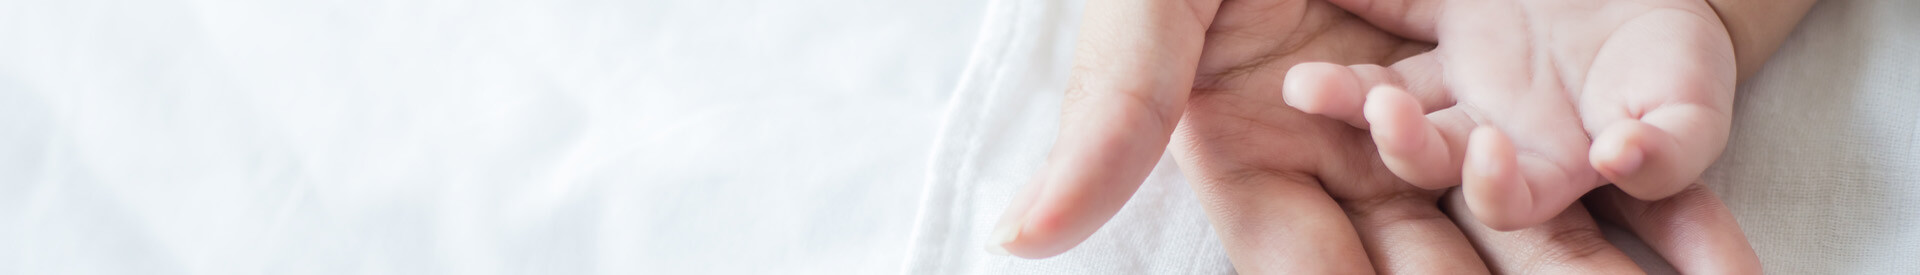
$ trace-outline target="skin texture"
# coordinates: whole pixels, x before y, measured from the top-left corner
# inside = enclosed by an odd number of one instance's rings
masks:
[[[1356,85],[1296,90],[1313,98],[1365,98],[1361,100],[1304,100],[1288,102],[1298,108],[1370,126],[1383,158],[1397,175],[1419,186],[1442,187],[1462,183],[1467,204],[1477,218],[1496,229],[1511,230],[1534,225],[1554,217],[1589,191],[1610,182],[1641,200],[1665,198],[1690,185],[1719,156],[1730,130],[1736,71],[1734,49],[1725,27],[1707,2],[1695,0],[1519,1],[1509,0],[1343,0],[1334,2],[1402,35],[1441,41],[1435,50],[1414,58],[1431,58],[1439,65],[1382,72],[1382,79],[1438,76],[1443,85],[1410,85],[1411,93],[1377,94],[1356,88],[1378,85],[1405,86],[1391,81],[1358,81],[1358,74],[1326,65],[1302,65],[1292,69],[1316,78],[1295,78],[1303,82],[1360,82]]]
[[[996,228],[989,249],[1031,259],[1061,254],[1089,236],[1124,204],[1169,143],[1178,163],[1189,177],[1238,270],[1248,273],[1475,273],[1556,270],[1587,272],[1635,271],[1635,267],[1596,234],[1557,234],[1561,232],[1598,232],[1584,207],[1526,229],[1510,232],[1493,231],[1473,220],[1450,218],[1442,208],[1443,191],[1423,189],[1398,179],[1381,159],[1368,132],[1347,121],[1306,113],[1289,106],[1299,95],[1287,68],[1308,62],[1396,64],[1392,66],[1333,66],[1386,77],[1384,72],[1438,65],[1430,58],[1407,58],[1430,48],[1430,44],[1392,34],[1324,1],[1269,0],[1172,2],[1139,0],[1089,2],[1064,111],[1062,131],[1042,173],[1018,196]],[[1689,258],[1669,259],[1684,270],[1757,270],[1758,263],[1730,215],[1708,191],[1705,196],[1679,196],[1666,201],[1610,200],[1595,205],[1638,232],[1666,256],[1684,252]],[[1439,83],[1437,78],[1377,79],[1419,87]],[[1387,86],[1384,94],[1407,94]],[[1709,239],[1687,236],[1733,236]]]
[[[1436,206],[1442,192],[1419,189],[1392,176],[1373,154],[1366,132],[1340,122],[1306,114],[1284,105],[1284,71],[1279,68],[1311,60],[1350,63],[1372,63],[1393,60],[1428,49],[1429,45],[1405,40],[1383,32],[1323,2],[1289,1],[1238,1],[1224,3],[1208,34],[1186,110],[1173,136],[1171,148],[1215,224],[1229,251],[1259,251],[1229,254],[1240,271],[1251,273],[1351,274],[1374,270],[1420,270],[1443,273],[1488,273],[1460,231]],[[1300,14],[1296,16],[1272,16],[1275,12]]]
[[[1771,55],[1787,37],[1806,13],[1816,1],[1812,0],[1707,0],[1725,25],[1734,43],[1740,78],[1745,79],[1757,72]]]

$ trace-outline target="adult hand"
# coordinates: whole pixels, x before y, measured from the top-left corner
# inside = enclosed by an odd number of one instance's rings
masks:
[[[1576,203],[1560,214],[1536,226],[1510,231],[1499,231],[1485,225],[1465,211],[1466,203],[1459,192],[1450,193],[1444,203],[1455,222],[1462,228],[1494,273],[1511,274],[1635,274],[1643,272],[1617,248],[1603,238],[1595,218],[1625,227],[1661,256],[1681,274],[1762,274],[1760,263],[1725,204],[1702,185],[1694,184],[1667,198],[1652,202],[1635,199],[1616,188],[1602,188],[1587,196],[1584,205]]]
[[[1425,43],[1407,42],[1372,27],[1322,1],[1261,0],[1221,2],[1217,0],[1177,1],[1139,0],[1098,0],[1087,3],[1075,56],[1075,66],[1063,106],[1061,131],[1041,173],[1017,196],[994,231],[989,248],[1028,258],[1050,257],[1075,246],[1108,220],[1130,197],[1164,151],[1175,128],[1187,108],[1266,107],[1288,115],[1279,121],[1308,125],[1319,123],[1281,104],[1279,70],[1306,60],[1360,63],[1384,63],[1428,49]],[[1189,96],[1208,98],[1241,98],[1242,103],[1214,100],[1189,104]],[[1330,135],[1335,133],[1291,133],[1297,136]],[[1439,192],[1426,192],[1425,197],[1436,197]],[[1352,159],[1372,159],[1365,154]]]
[[[1305,61],[1396,64],[1393,68],[1361,65],[1350,68],[1359,72],[1434,70],[1431,60],[1400,58],[1426,49],[1426,44],[1400,39],[1361,22],[1329,4],[1313,1],[1239,1],[1226,3],[1219,9],[1198,64],[1198,77],[1172,139],[1174,156],[1190,179],[1238,271],[1256,274],[1288,272],[1312,273],[1413,272],[1451,273],[1506,272],[1564,273],[1568,272],[1633,273],[1639,268],[1602,238],[1595,222],[1581,206],[1535,226],[1501,233],[1463,215],[1450,220],[1437,205],[1441,192],[1421,189],[1396,178],[1379,158],[1367,131],[1341,121],[1307,114],[1284,105],[1295,98],[1283,69]],[[1757,260],[1728,211],[1704,189],[1695,188],[1686,196],[1658,202],[1637,201],[1610,188],[1596,196],[1595,209],[1642,236],[1679,268],[1686,271],[1758,270]],[[1427,88],[1439,82],[1431,78],[1373,80]],[[1303,20],[1271,20],[1275,12]]]
[[[1367,133],[1340,122],[1304,114],[1282,104],[1282,69],[1305,60],[1386,64],[1427,48],[1426,44],[1398,39],[1319,1],[1243,1],[1166,6],[1170,2],[1090,2],[1061,133],[1044,173],[1009,208],[992,246],[1023,257],[1047,257],[1067,250],[1093,232],[1125,202],[1156,160],[1176,124],[1179,130],[1177,152],[1237,266],[1247,272],[1278,270],[1455,270],[1469,272],[1486,270],[1458,229],[1436,207],[1440,192],[1414,188],[1392,177],[1374,155]],[[1713,232],[1719,236],[1739,236],[1730,219],[1675,219],[1681,221],[1726,221],[1718,226],[1660,226],[1688,224],[1657,220],[1629,224],[1652,224],[1670,232]],[[1711,247],[1745,247],[1743,236],[1733,243],[1705,243]],[[1752,257],[1749,251],[1695,257]],[[1432,79],[1403,79],[1403,83],[1432,83]],[[1503,271],[1501,263],[1531,263],[1508,260],[1490,266]],[[1421,62],[1401,62],[1396,67],[1413,66]],[[1489,260],[1505,259],[1497,254],[1489,253]],[[1356,67],[1365,70],[1387,70],[1379,67]]]

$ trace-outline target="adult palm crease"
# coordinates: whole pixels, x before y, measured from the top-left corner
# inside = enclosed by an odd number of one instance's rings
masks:
[[[1187,174],[1236,267],[1244,272],[1451,271],[1474,273],[1492,271],[1632,271],[1632,262],[1600,238],[1592,216],[1579,204],[1537,225],[1513,231],[1496,231],[1457,211],[1462,202],[1454,195],[1452,219],[1441,208],[1444,191],[1423,189],[1398,179],[1380,158],[1368,131],[1341,118],[1308,114],[1290,107],[1286,69],[1306,61],[1345,64],[1395,64],[1391,67],[1353,66],[1358,71],[1401,71],[1439,68],[1432,58],[1409,58],[1433,48],[1431,43],[1395,35],[1322,0],[1173,1],[1094,1],[1087,6],[1067,101],[1063,106],[1062,131],[1040,175],[1017,197],[994,232],[992,248],[1025,257],[1046,257],[1062,253],[1087,238],[1125,203],[1169,144]],[[1705,188],[1690,188],[1663,201],[1641,202],[1608,187],[1589,199],[1597,214],[1633,230],[1682,271],[1749,270],[1759,267],[1731,215]],[[1422,87],[1438,81],[1437,74],[1362,74],[1356,77],[1383,76],[1398,78],[1362,80]]]

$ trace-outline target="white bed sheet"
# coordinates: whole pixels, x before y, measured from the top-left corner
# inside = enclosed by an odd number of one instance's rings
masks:
[[[452,1],[0,0],[0,274],[831,274],[896,272],[906,253],[926,161],[945,101],[965,61],[984,3],[965,1],[657,1]]]
[[[1080,248],[1054,259],[1035,261],[985,256],[980,242],[1011,191],[1031,174],[1050,142],[1080,1],[559,1],[513,2],[446,1],[0,0],[0,274],[653,274],[1036,273],[1105,274],[1230,273],[1226,261],[1177,170],[1167,161],[1111,226]],[[1770,270],[1779,273],[1899,273],[1919,269],[1920,223],[1920,151],[1914,143],[1920,97],[1912,64],[1920,63],[1915,1],[1827,1],[1821,4],[1760,78],[1743,88],[1734,144],[1708,177],[1733,206]]]
[[[1739,89],[1734,135],[1720,161],[1704,176],[1710,186],[1727,201],[1771,274],[1912,274],[1920,265],[1920,217],[1920,145],[1920,71],[1912,66],[1920,63],[1920,2],[1899,0],[1866,1],[1830,0],[1818,4],[1764,71]],[[981,247],[1007,201],[1039,166],[1056,132],[1059,105],[1079,11],[1077,2],[1000,0],[991,5],[972,59],[953,97],[951,110],[935,153],[913,251],[905,270],[914,274],[1231,274],[1224,252],[1176,166],[1165,156],[1142,188],[1111,222],[1079,247],[1053,258],[1036,261],[989,255]],[[1627,233],[1609,229],[1608,236],[1653,273],[1671,273],[1671,268]]]

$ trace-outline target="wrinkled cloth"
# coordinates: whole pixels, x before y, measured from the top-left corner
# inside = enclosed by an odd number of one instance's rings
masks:
[[[338,1],[0,0],[0,274],[890,274],[905,258],[926,161],[945,101],[964,64],[985,3],[964,1],[711,1],[522,1],[342,0]]]

